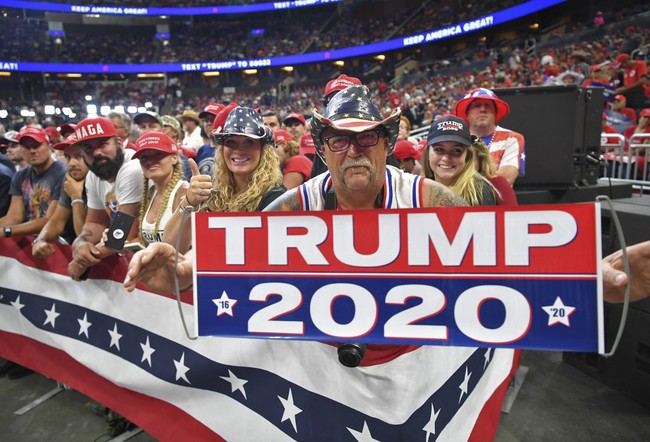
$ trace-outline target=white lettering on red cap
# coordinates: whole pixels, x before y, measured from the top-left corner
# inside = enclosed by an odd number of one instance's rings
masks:
[[[75,133],[77,137],[77,139],[82,140],[90,136],[101,135],[105,133],[100,123],[91,124],[82,126],[75,129]]]

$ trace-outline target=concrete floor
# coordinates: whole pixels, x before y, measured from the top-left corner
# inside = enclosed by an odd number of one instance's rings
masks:
[[[646,441],[650,439],[650,410],[631,400],[563,361],[561,352],[524,352],[522,365],[530,368],[509,415],[503,413],[496,440],[500,442],[523,441]],[[56,382],[36,374],[17,380],[0,379],[0,440],[14,442],[58,441],[77,442],[109,441],[111,437],[106,434],[107,425],[103,417],[97,416],[88,405],[89,398],[75,391],[65,390],[23,415],[16,415],[15,411],[56,387]],[[147,442],[155,440],[145,433],[141,432],[128,440],[136,442]]]

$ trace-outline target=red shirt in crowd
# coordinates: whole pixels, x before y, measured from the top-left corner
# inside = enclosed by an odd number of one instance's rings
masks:
[[[639,60],[634,60],[632,66],[624,70],[624,76],[623,85],[627,87],[631,86],[635,83],[642,77],[647,77],[648,73],[648,70],[646,62]]]
[[[309,180],[311,173],[312,165],[312,161],[301,153],[290,158],[285,165],[283,171],[283,176],[291,172],[297,172],[303,176],[303,181]]]
[[[496,176],[487,179],[501,195],[497,197],[497,205],[518,205],[518,203],[515,192],[510,184],[507,179],[502,176]]]

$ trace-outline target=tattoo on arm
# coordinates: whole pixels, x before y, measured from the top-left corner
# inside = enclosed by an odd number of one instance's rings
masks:
[[[297,189],[293,189],[288,191],[278,198],[263,210],[266,211],[296,211],[300,210],[300,202]]]
[[[436,183],[430,188],[428,204],[429,207],[444,206],[467,206],[468,204],[466,201],[454,192],[447,188]]]

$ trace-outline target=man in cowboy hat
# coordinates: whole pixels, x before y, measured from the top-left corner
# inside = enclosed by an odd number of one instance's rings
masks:
[[[420,207],[463,205],[464,201],[448,189],[434,181],[414,175],[404,173],[398,168],[386,164],[387,156],[394,151],[399,130],[400,112],[398,108],[385,118],[372,102],[367,86],[352,86],[336,94],[328,104],[323,115],[315,112],[312,121],[311,132],[318,155],[323,158],[328,168],[328,172],[311,179],[297,189],[289,190],[271,205],[276,210],[321,210],[329,208],[350,209]],[[334,207],[327,207],[326,200],[333,202]],[[302,198],[298,198],[298,189],[303,189]]]
[[[201,134],[201,120],[195,111],[191,110],[185,110],[182,114],[180,118],[183,123],[183,127],[185,134],[182,143],[182,147],[184,152],[188,157],[193,158],[198,150],[204,143]]]
[[[471,134],[481,137],[484,142],[488,147],[497,170],[497,174],[505,177],[512,186],[518,176],[525,174],[525,143],[523,135],[496,125],[496,124],[510,112],[509,104],[502,100],[491,90],[483,88],[478,88],[471,91],[456,104],[456,115],[468,121]]]

